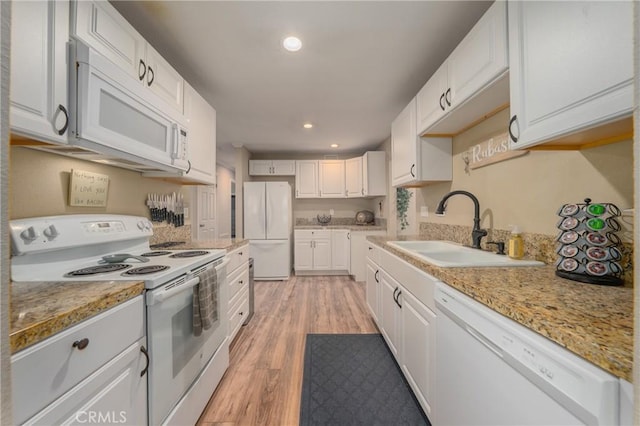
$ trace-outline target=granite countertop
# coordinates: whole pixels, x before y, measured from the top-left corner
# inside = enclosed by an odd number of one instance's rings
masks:
[[[368,236],[368,240],[505,316],[527,327],[616,376],[631,382],[633,358],[633,289],[586,284],[556,277],[554,266],[502,268],[494,267],[472,268],[440,268],[386,245],[387,241],[405,239],[421,239],[417,237],[391,238],[380,236]]]
[[[140,281],[111,281],[99,282],[78,281],[74,282],[31,282],[25,283],[11,282],[10,338],[11,354],[21,350],[97,314],[135,297],[143,293],[144,283]]]
[[[228,238],[226,239],[220,239],[197,241],[190,241],[183,244],[171,247],[171,249],[224,249],[228,252],[233,250],[237,248],[248,244],[249,240],[244,239],[232,238]]]
[[[320,225],[295,225],[294,229],[306,230],[307,229],[313,230],[328,229],[348,229],[352,231],[387,231],[386,226],[368,225],[328,225],[324,226]]]

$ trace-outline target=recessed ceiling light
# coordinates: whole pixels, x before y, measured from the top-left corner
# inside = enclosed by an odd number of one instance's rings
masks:
[[[283,40],[283,45],[286,50],[294,52],[300,50],[302,43],[300,39],[291,35]]]
[[[313,124],[311,123],[306,123],[302,126],[306,129],[311,129],[313,126]]]
[[[340,145],[334,143],[334,144],[329,145],[332,147],[330,148],[336,148]]]

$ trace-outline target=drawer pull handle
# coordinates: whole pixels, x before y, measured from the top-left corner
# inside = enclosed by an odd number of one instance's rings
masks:
[[[239,311],[239,315],[242,316],[243,314],[242,310],[240,313]]]
[[[239,284],[243,284],[243,280],[239,280]]]
[[[243,252],[239,252],[238,255],[241,256],[243,255]]]
[[[85,349],[88,345],[89,343],[89,339],[87,338],[83,338],[83,339],[75,341],[72,345],[72,347],[77,348],[80,350],[81,350]]]
[[[140,377],[144,376],[147,373],[149,365],[149,356],[148,352],[144,346],[142,346],[141,345],[140,350],[144,355],[146,359],[146,363],[145,367],[140,374]]]

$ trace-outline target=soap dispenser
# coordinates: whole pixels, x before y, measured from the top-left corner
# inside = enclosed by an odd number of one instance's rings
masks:
[[[524,243],[518,225],[512,225],[512,230],[510,238],[508,244],[508,257],[515,259],[521,259],[524,255]]]

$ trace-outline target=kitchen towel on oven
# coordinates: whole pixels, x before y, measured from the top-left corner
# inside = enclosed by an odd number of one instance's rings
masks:
[[[212,267],[207,269],[199,274],[200,282],[194,287],[193,294],[193,329],[194,335],[199,336],[203,330],[209,329],[217,319],[218,315],[217,308],[218,288],[217,269]]]

